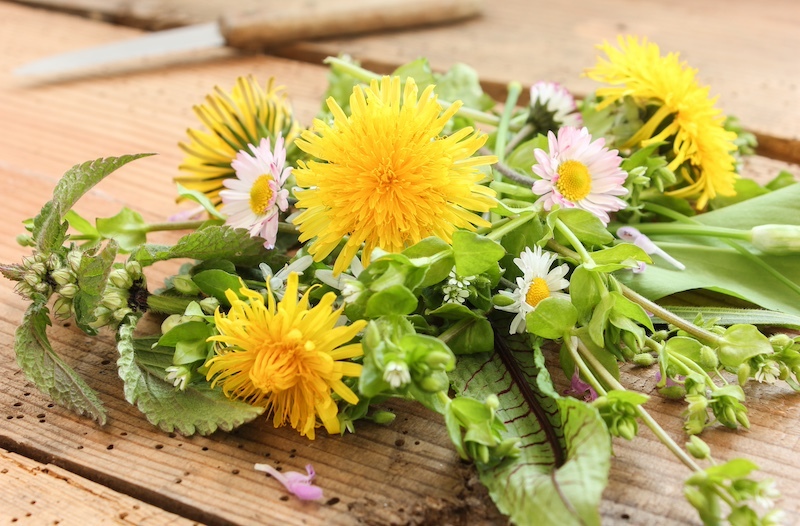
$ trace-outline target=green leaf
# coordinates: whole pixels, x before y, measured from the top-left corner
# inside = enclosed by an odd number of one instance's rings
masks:
[[[95,391],[89,387],[81,377],[54,352],[46,335],[46,329],[50,322],[49,313],[45,305],[31,304],[27,310],[22,322],[15,332],[14,348],[18,364],[26,375],[41,391],[49,396],[57,403],[70,409],[78,414],[89,416],[101,424],[106,424],[106,412]]]
[[[409,247],[401,253],[411,260],[422,258],[430,258],[446,254],[445,257],[437,258],[435,262],[431,264],[426,272],[423,281],[417,286],[421,288],[431,286],[447,278],[454,265],[454,260],[451,246],[438,237],[428,237]]]
[[[477,72],[469,66],[462,63],[455,63],[447,72],[436,79],[436,91],[441,99],[452,102],[458,100],[462,101],[466,107],[482,110],[487,110],[495,106],[495,101],[483,92]]]
[[[217,269],[208,269],[200,272],[193,276],[192,280],[202,292],[219,300],[222,305],[230,306],[230,303],[226,295],[226,291],[231,290],[238,296],[243,299],[240,293],[240,289],[245,286],[239,276]]]
[[[532,168],[537,162],[534,155],[534,151],[538,148],[548,152],[548,141],[545,135],[540,134],[536,137],[517,146],[511,154],[506,158],[506,164],[516,171],[525,175],[534,176]]]
[[[762,325],[775,326],[796,329],[800,329],[800,316],[774,311],[759,309],[744,309],[728,307],[674,306],[666,306],[667,310],[685,320],[692,321],[696,319],[698,315],[702,315],[705,320],[714,319],[717,325],[727,326],[740,323],[746,323],[756,325]],[[661,320],[655,318],[656,322],[665,323]]]
[[[137,154],[118,157],[102,158],[76,165],[67,171],[58,182],[53,192],[53,198],[42,210],[34,220],[34,229],[32,234],[40,252],[50,253],[63,244],[66,227],[62,222],[64,216],[85,193],[107,176],[131,161],[154,154]]]
[[[99,304],[106,286],[107,280],[117,254],[117,245],[113,240],[97,253],[87,252],[81,260],[81,265],[76,275],[78,290],[73,301],[76,323],[85,333],[94,335],[98,332],[88,325],[95,320],[94,311]]]
[[[578,312],[569,299],[556,297],[550,297],[541,301],[532,312],[527,315],[526,320],[528,331],[541,337],[549,339],[556,339],[564,337],[576,324],[578,317]]]
[[[100,235],[94,225],[73,210],[69,210],[65,213],[64,217],[68,222],[71,227],[81,233],[83,236],[88,236],[96,238],[89,243],[93,243],[100,240]]]
[[[449,327],[446,332],[449,336],[447,344],[454,354],[459,355],[490,352],[493,348],[494,344],[494,332],[491,323],[481,315],[469,318],[464,318]]]
[[[782,170],[777,176],[765,185],[766,188],[772,191],[778,190],[790,185],[797,184],[794,176],[790,171]]]
[[[592,252],[591,257],[595,264],[593,266],[586,263],[586,269],[598,272],[611,272],[625,268],[637,268],[639,260],[648,263],[652,263],[652,259],[638,246],[628,243],[622,243],[612,247]]]
[[[115,240],[122,250],[126,252],[131,252],[141,245],[146,244],[146,230],[147,224],[139,213],[125,207],[116,215],[109,218],[97,218],[96,223],[98,232],[104,237]]]
[[[521,455],[496,467],[479,469],[480,477],[500,511],[510,516],[512,522],[521,526],[546,524],[571,525],[600,525],[598,506],[607,480],[610,464],[611,444],[606,426],[596,410],[575,399],[558,397],[553,387],[540,350],[533,353],[526,339],[509,338],[512,374],[498,351],[489,355],[460,356],[456,369],[451,375],[455,390],[462,395],[484,399],[489,392],[497,393],[500,403],[497,413],[507,428],[506,437],[520,437]],[[548,428],[565,452],[563,465],[557,465],[557,457],[548,438]],[[543,426],[533,414],[532,402],[540,404],[549,423]]]
[[[721,363],[728,367],[737,367],[742,363],[759,354],[769,354],[773,353],[773,348],[767,337],[758,330],[755,326],[747,324],[737,324],[727,328],[725,332],[720,338],[718,345],[718,354]]]
[[[177,182],[177,193],[179,198],[185,198],[194,201],[202,206],[205,211],[212,216],[225,221],[226,216],[220,213],[207,196],[203,193],[196,190],[189,190]]]
[[[400,66],[392,73],[392,76],[399,76],[402,82],[406,81],[407,77],[412,77],[420,90],[431,84],[435,84],[436,80],[433,74],[428,61],[426,58],[420,58]]]
[[[233,401],[226,398],[220,390],[203,387],[189,387],[184,391],[178,390],[168,383],[140,367],[137,362],[133,339],[133,334],[137,319],[131,315],[120,326],[118,333],[118,348],[120,355],[117,364],[120,376],[124,382],[124,394],[127,401],[136,406],[144,413],[150,422],[166,432],[177,431],[187,436],[196,433],[207,436],[218,429],[229,431],[263,414],[264,408],[255,407],[243,402]]]
[[[580,241],[587,245],[605,245],[610,243],[614,240],[614,236],[609,232],[599,218],[590,212],[576,208],[572,209],[560,209],[548,216],[548,221],[552,226],[551,217],[560,219]]]
[[[617,292],[612,292],[611,294],[614,299],[614,305],[613,310],[620,315],[630,319],[646,327],[652,332],[654,329],[651,318],[647,314],[645,310],[638,304],[631,301],[626,298],[621,294]]]
[[[456,231],[453,235],[453,249],[455,260],[456,273],[460,276],[468,276],[481,274],[497,263],[505,254],[505,249],[497,242],[469,231]]]
[[[270,259],[280,257],[265,250],[263,246],[263,240],[250,237],[248,232],[243,229],[233,229],[227,226],[213,225],[188,234],[180,239],[176,245],[172,246],[148,244],[140,247],[134,254],[134,259],[140,262],[144,267],[159,261],[181,258],[189,258],[202,260],[215,259],[226,259],[236,264],[245,265],[249,264],[256,265],[262,262],[268,262],[274,268],[278,268],[283,265],[283,261],[274,266]]]
[[[578,311],[579,319],[584,320],[588,319],[592,313],[594,308],[599,304],[601,297],[597,282],[592,273],[580,265],[573,272],[570,278],[570,289],[578,292],[570,295],[571,301]]]
[[[365,316],[371,318],[394,314],[403,315],[409,314],[417,308],[418,298],[404,285],[396,284],[381,290],[373,294],[367,302]]]

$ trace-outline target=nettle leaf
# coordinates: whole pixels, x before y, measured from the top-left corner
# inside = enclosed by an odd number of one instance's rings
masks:
[[[196,433],[207,436],[218,429],[229,431],[256,418],[263,413],[264,408],[255,407],[243,402],[233,401],[225,397],[220,390],[190,387],[182,392],[138,364],[133,338],[133,334],[138,317],[130,316],[120,325],[118,333],[118,348],[120,356],[117,362],[118,372],[124,383],[124,392],[126,400],[144,413],[150,422],[166,432],[177,431],[187,436]]]
[[[507,428],[507,436],[520,438],[520,456],[496,467],[479,469],[480,477],[499,509],[519,525],[557,524],[562,525],[600,525],[598,506],[607,481],[610,464],[611,444],[606,426],[595,409],[575,399],[561,397],[556,393],[544,364],[544,358],[540,350],[532,351],[527,335],[497,341],[497,351],[491,354],[461,356],[451,378],[455,390],[460,394],[481,399],[494,391],[501,402],[497,412]]]
[[[107,279],[117,254],[117,245],[112,239],[103,249],[96,253],[87,251],[87,257],[81,258],[81,265],[77,274],[77,284],[79,289],[75,296],[73,301],[76,323],[82,331],[92,335],[97,334],[97,330],[88,325],[95,320],[94,311],[100,302],[107,283]]]
[[[115,240],[122,250],[129,252],[146,243],[146,230],[147,224],[139,213],[125,207],[113,217],[107,218],[97,218],[96,223],[98,232],[106,238]]]
[[[212,225],[188,234],[182,238],[173,246],[149,244],[141,246],[134,254],[134,259],[144,266],[151,265],[155,262],[179,258],[188,258],[204,260],[215,259],[225,259],[237,264],[245,265],[266,262],[275,268],[283,266],[283,261],[274,266],[270,256],[279,257],[264,248],[262,239],[250,237],[248,232],[243,229],[235,229],[222,225]]]
[[[76,165],[69,169],[58,182],[53,192],[53,199],[45,205],[38,216],[34,220],[33,236],[39,251],[47,253],[51,252],[63,244],[67,226],[62,220],[66,214],[85,193],[107,176],[131,161],[154,154],[136,154],[117,157],[102,158]]]
[[[46,327],[51,324],[48,310],[44,305],[31,304],[26,312],[21,325],[16,329],[14,348],[18,363],[25,374],[41,391],[51,397],[55,402],[72,410],[78,414],[89,416],[101,424],[106,424],[106,412],[95,391],[89,387],[81,377],[54,352],[46,335]]]

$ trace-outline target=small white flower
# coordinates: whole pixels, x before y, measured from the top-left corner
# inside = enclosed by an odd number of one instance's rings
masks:
[[[364,269],[363,265],[359,259],[355,258],[351,261],[350,268],[351,274],[342,273],[335,277],[332,271],[325,269],[319,270],[315,273],[315,277],[327,285],[340,291],[342,299],[345,303],[354,303],[365,289],[364,285],[357,279],[360,274]]]
[[[775,384],[780,375],[780,368],[777,362],[773,360],[765,360],[760,363],[754,377],[759,382],[769,384]]]
[[[165,380],[169,382],[171,381],[175,387],[182,391],[185,389],[191,377],[191,371],[186,366],[180,365],[182,366],[171,366],[164,369],[168,373]]]
[[[781,497],[780,491],[777,488],[775,481],[771,479],[769,479],[759,482],[757,492],[755,496],[755,503],[767,510],[773,508],[775,503],[775,500]]]
[[[405,362],[390,361],[385,368],[383,378],[394,390],[408,384],[411,380],[410,374],[408,366]]]
[[[448,278],[447,284],[442,287],[442,291],[444,295],[444,303],[454,303],[463,304],[470,294],[469,287],[476,276],[458,277],[454,269],[450,271]]]
[[[560,84],[553,82],[540,81],[532,85],[530,89],[530,107],[535,110],[539,109],[547,112],[552,120],[558,127],[565,126],[577,127],[582,125],[582,115],[578,112],[575,99],[572,95],[565,87]]]
[[[283,298],[285,292],[287,279],[292,272],[302,275],[304,271],[312,265],[313,261],[313,256],[305,255],[284,266],[281,270],[273,274],[272,269],[266,263],[262,263],[258,266],[262,273],[263,279],[268,282],[273,293],[279,300]]]
[[[569,281],[564,278],[568,271],[568,267],[566,263],[550,270],[556,259],[556,254],[542,252],[541,247],[535,246],[533,250],[526,248],[514,262],[523,273],[523,276],[516,279],[517,288],[513,291],[500,291],[500,294],[512,299],[513,303],[507,306],[495,306],[499,310],[517,313],[510,326],[510,334],[526,332],[526,316],[535,309],[542,300],[549,297],[558,297],[569,298],[568,294],[560,292],[569,286]]]
[[[277,237],[279,212],[288,210],[288,191],[282,187],[291,173],[292,168],[285,166],[286,156],[283,137],[279,134],[275,142],[274,153],[268,138],[263,138],[258,146],[248,145],[252,153],[242,150],[231,164],[236,174],[236,178],[225,179],[222,184],[227,188],[219,193],[223,206],[220,211],[227,216],[226,224],[235,228],[247,229],[252,237],[263,237],[265,248],[273,248]]]

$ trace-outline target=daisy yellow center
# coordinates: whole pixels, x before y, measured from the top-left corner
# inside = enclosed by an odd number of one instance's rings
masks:
[[[560,164],[557,170],[559,177],[556,183],[556,187],[561,194],[569,201],[576,202],[586,197],[591,192],[591,176],[585,164],[571,159]]]
[[[254,183],[250,191],[250,198],[249,202],[251,210],[258,215],[264,214],[267,210],[273,197],[273,191],[269,184],[274,180],[271,175],[264,174],[258,177]]]
[[[548,286],[546,280],[540,277],[536,277],[531,283],[525,296],[525,300],[530,306],[535,307],[543,300],[550,297],[550,291]]]

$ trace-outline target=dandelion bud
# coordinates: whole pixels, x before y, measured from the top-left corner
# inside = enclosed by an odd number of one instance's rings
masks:
[[[751,241],[754,246],[763,252],[768,254],[783,255],[800,252],[800,225],[773,225],[759,225],[751,229]]]
[[[60,268],[53,271],[50,275],[53,280],[59,285],[63,286],[75,282],[76,278],[75,274],[71,271],[65,268]]]
[[[119,268],[111,271],[109,275],[109,281],[115,286],[121,289],[126,290],[131,288],[133,282],[129,274],[123,268]]]
[[[72,303],[71,299],[61,297],[56,300],[53,306],[54,315],[59,318],[64,319],[69,318],[71,314],[72,310]]]
[[[710,457],[710,449],[708,445],[701,439],[694,435],[690,435],[690,441],[686,443],[686,448],[689,453],[694,457],[701,460],[706,459]]]
[[[58,292],[62,297],[71,299],[76,295],[79,290],[78,286],[72,282],[61,287]]]

